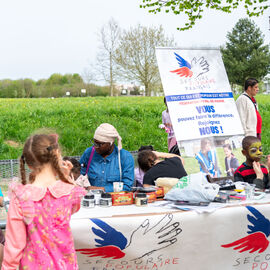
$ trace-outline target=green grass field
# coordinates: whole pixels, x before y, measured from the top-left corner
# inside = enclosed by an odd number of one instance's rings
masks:
[[[7,159],[15,159],[20,156],[23,144],[27,137],[35,131],[45,128],[49,128],[60,135],[60,143],[62,147],[62,151],[64,155],[81,155],[90,144],[91,139],[97,126],[104,122],[110,123],[116,127],[123,139],[123,147],[130,151],[136,150],[142,145],[147,145],[152,144],[157,151],[167,151],[167,136],[165,132],[157,127],[161,122],[161,114],[165,107],[162,97],[90,97],[88,98],[70,98],[48,99],[0,99],[0,160]],[[263,128],[262,141],[265,154],[270,153],[270,134],[268,119],[270,119],[270,96],[266,95],[258,95],[257,99],[263,120]],[[186,159],[186,165],[189,171],[193,172],[198,170],[198,165],[194,159]],[[220,163],[224,164],[224,159],[220,158]],[[241,153],[236,154],[241,158]],[[223,151],[222,148],[218,151]]]
[[[162,98],[155,97],[151,98],[143,97],[98,97],[96,98],[70,98],[48,99],[0,99],[0,159],[7,159],[16,158],[20,155],[22,146],[27,137],[36,130],[44,128],[48,128],[52,129],[60,135],[60,143],[62,146],[64,154],[73,155],[80,155],[90,144],[91,139],[97,126],[104,122],[108,122],[115,126],[123,139],[123,147],[130,151],[136,150],[142,145],[152,144],[157,149],[165,152],[167,148],[166,133],[157,127],[161,122],[161,113],[165,108]],[[18,143],[16,147],[9,141]]]

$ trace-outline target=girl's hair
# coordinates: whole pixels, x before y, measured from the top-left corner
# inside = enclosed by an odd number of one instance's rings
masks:
[[[57,140],[59,139],[57,134],[46,135],[48,134],[37,134],[28,138],[24,146],[22,155],[20,159],[20,165],[21,181],[24,186],[27,182],[26,177],[25,166],[25,162],[31,170],[29,177],[29,182],[33,183],[37,174],[39,173],[44,165],[49,163],[55,171],[61,180],[65,182],[70,183],[63,173],[60,166],[61,161],[59,157],[59,148]]]
[[[143,150],[138,153],[138,163],[141,170],[145,172],[149,170],[149,169],[155,165],[155,162],[157,158],[155,154],[150,150]]]

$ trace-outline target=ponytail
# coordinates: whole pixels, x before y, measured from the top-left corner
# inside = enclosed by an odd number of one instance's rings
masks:
[[[25,163],[24,156],[21,156],[20,161],[20,170],[21,178],[21,182],[24,186],[26,183],[26,178]]]
[[[71,184],[70,182],[63,173],[59,163],[59,157],[56,152],[55,150],[53,151],[51,151],[51,164],[61,181],[62,180],[64,182]]]
[[[32,183],[35,181],[36,176],[36,172],[34,171],[30,173],[29,176],[29,182]]]

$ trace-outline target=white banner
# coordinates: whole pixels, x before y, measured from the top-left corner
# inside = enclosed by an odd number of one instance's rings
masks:
[[[104,218],[94,218],[72,219],[71,224],[80,270],[114,270],[118,269],[141,270],[174,269],[197,270],[263,270],[270,269],[270,250],[269,245],[270,223],[270,211],[269,204],[264,205],[240,206],[220,209],[210,214],[198,214],[192,211],[186,212],[174,212],[167,214],[112,217]],[[89,218],[91,215],[91,210],[89,210]]]
[[[216,49],[185,49],[163,48],[156,48],[156,55],[162,82],[173,127],[177,141],[183,141],[215,136],[230,136],[243,134],[243,130],[224,66],[221,56],[220,51]]]

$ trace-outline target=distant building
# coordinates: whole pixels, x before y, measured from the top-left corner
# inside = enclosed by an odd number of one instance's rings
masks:
[[[144,86],[137,86],[133,83],[129,84],[125,84],[117,85],[115,87],[121,94],[122,95],[128,95],[126,96],[135,95],[145,95]]]

